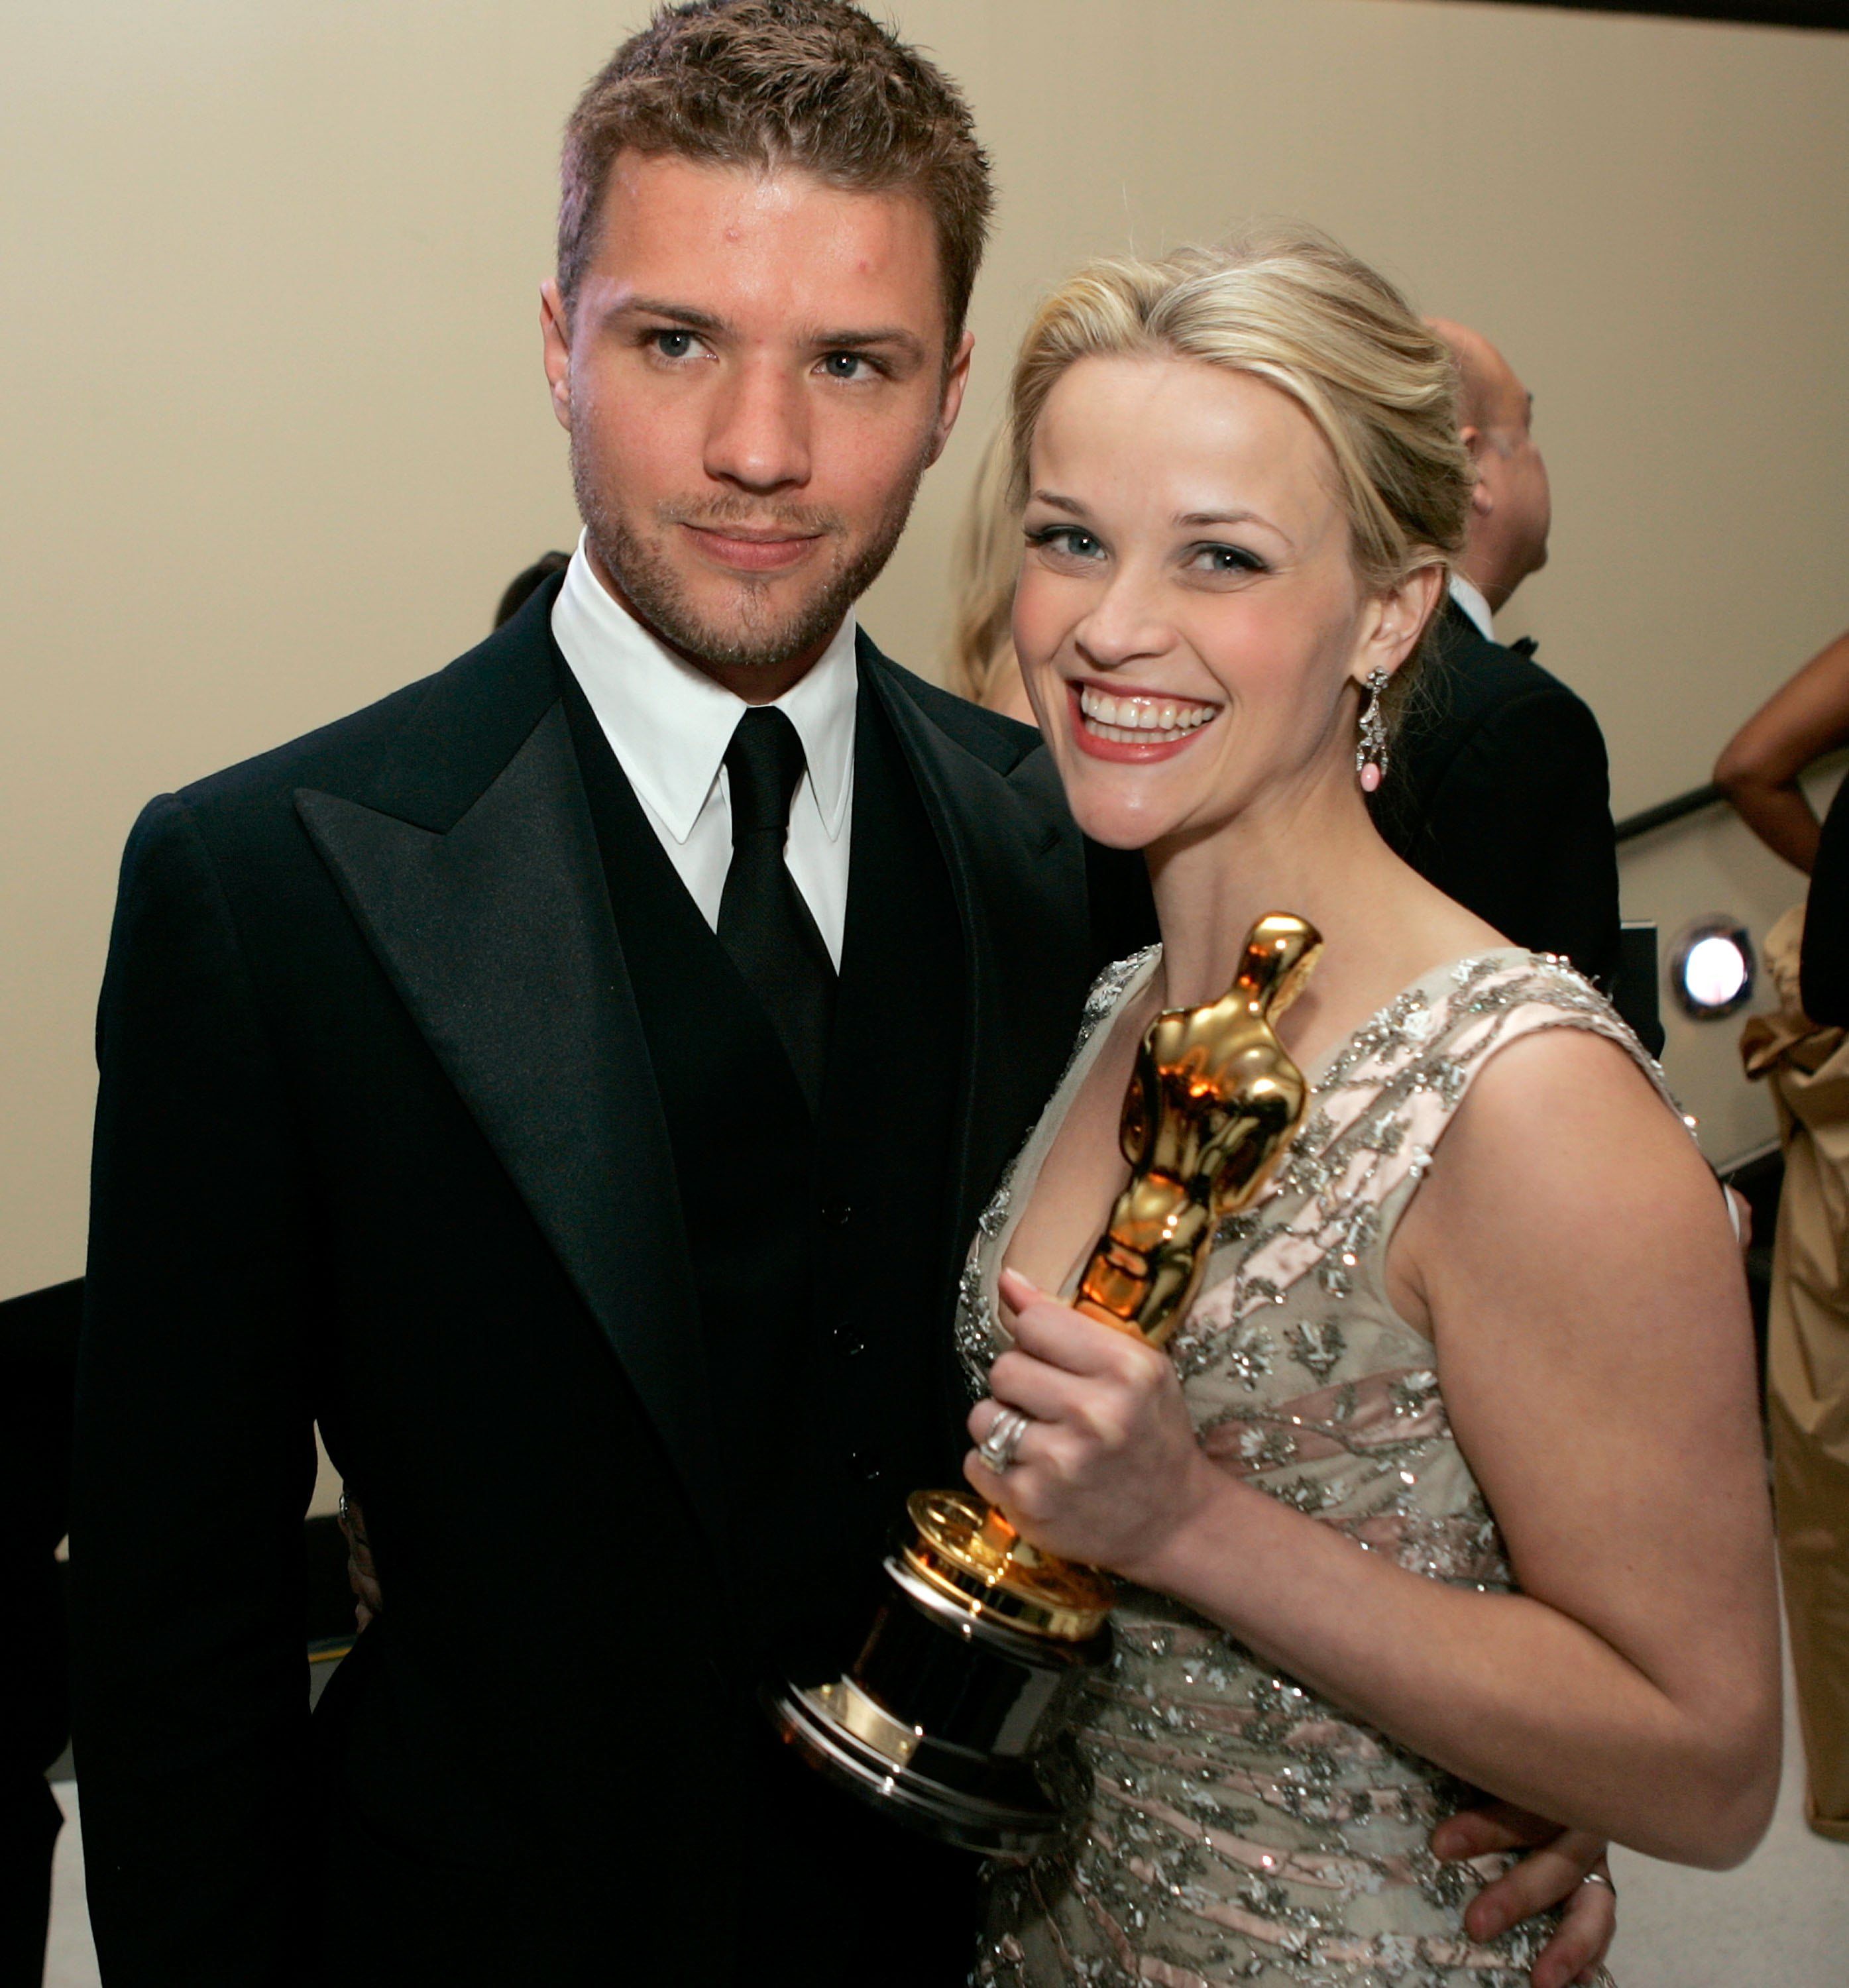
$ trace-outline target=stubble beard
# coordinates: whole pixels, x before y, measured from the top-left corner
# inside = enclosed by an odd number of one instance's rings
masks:
[[[743,496],[703,502],[668,502],[655,507],[656,539],[644,536],[596,478],[574,432],[570,448],[574,491],[590,546],[607,573],[618,583],[632,610],[656,636],[693,663],[729,669],[774,668],[826,643],[850,608],[884,569],[908,521],[928,458],[922,449],[858,547],[838,513],[784,503],[769,506]],[[772,607],[774,580],[742,574],[737,578],[735,612],[723,625],[700,615],[659,542],[685,526],[722,526],[728,524],[819,534],[832,549],[828,571],[814,591],[779,615]]]

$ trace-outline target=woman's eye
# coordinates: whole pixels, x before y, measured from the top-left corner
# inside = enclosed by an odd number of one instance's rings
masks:
[[[1090,560],[1102,557],[1105,548],[1095,536],[1077,526],[1056,526],[1029,533],[1029,543],[1074,559]]]
[[[663,329],[649,333],[651,343],[659,355],[669,360],[680,360],[689,357],[696,343],[696,335],[685,330]]]
[[[1188,563],[1194,569],[1215,574],[1242,574],[1266,570],[1264,563],[1258,556],[1242,548],[1222,544],[1208,544],[1196,548]]]

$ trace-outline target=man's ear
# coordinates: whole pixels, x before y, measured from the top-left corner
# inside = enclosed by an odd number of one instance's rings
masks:
[[[556,418],[569,431],[571,424],[570,384],[570,335],[568,312],[554,279],[547,279],[542,283],[540,292],[543,363]]]
[[[1459,438],[1469,455],[1475,472],[1471,498],[1472,510],[1479,516],[1488,516],[1495,508],[1493,495],[1482,472],[1483,459],[1489,442],[1485,431],[1475,425],[1466,423],[1459,428]]]
[[[961,336],[956,350],[946,368],[938,416],[926,466],[930,467],[938,459],[951,435],[962,406],[968,379],[974,344],[973,334],[966,330]]]

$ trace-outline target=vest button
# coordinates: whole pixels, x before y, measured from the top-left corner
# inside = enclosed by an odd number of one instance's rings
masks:
[[[836,1199],[823,1203],[821,1212],[823,1220],[830,1226],[837,1228],[845,1227],[851,1219],[853,1211],[850,1205],[843,1200]]]

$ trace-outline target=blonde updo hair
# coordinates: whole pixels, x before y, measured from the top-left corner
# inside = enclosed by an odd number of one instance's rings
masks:
[[[1028,494],[1028,458],[1036,428],[1053,387],[1069,367],[1084,357],[1147,356],[1192,359],[1257,376],[1291,397],[1314,423],[1334,460],[1358,574],[1371,593],[1387,590],[1425,565],[1451,566],[1462,548],[1472,482],[1470,460],[1457,431],[1458,374],[1452,354],[1388,281],[1317,231],[1297,225],[1253,227],[1219,248],[1183,248],[1155,262],[1104,259],[1086,266],[1043,302],[1024,340],[1012,376],[1012,409],[1013,495],[1018,509]],[[1388,715],[1402,708],[1419,652],[1395,674]]]

